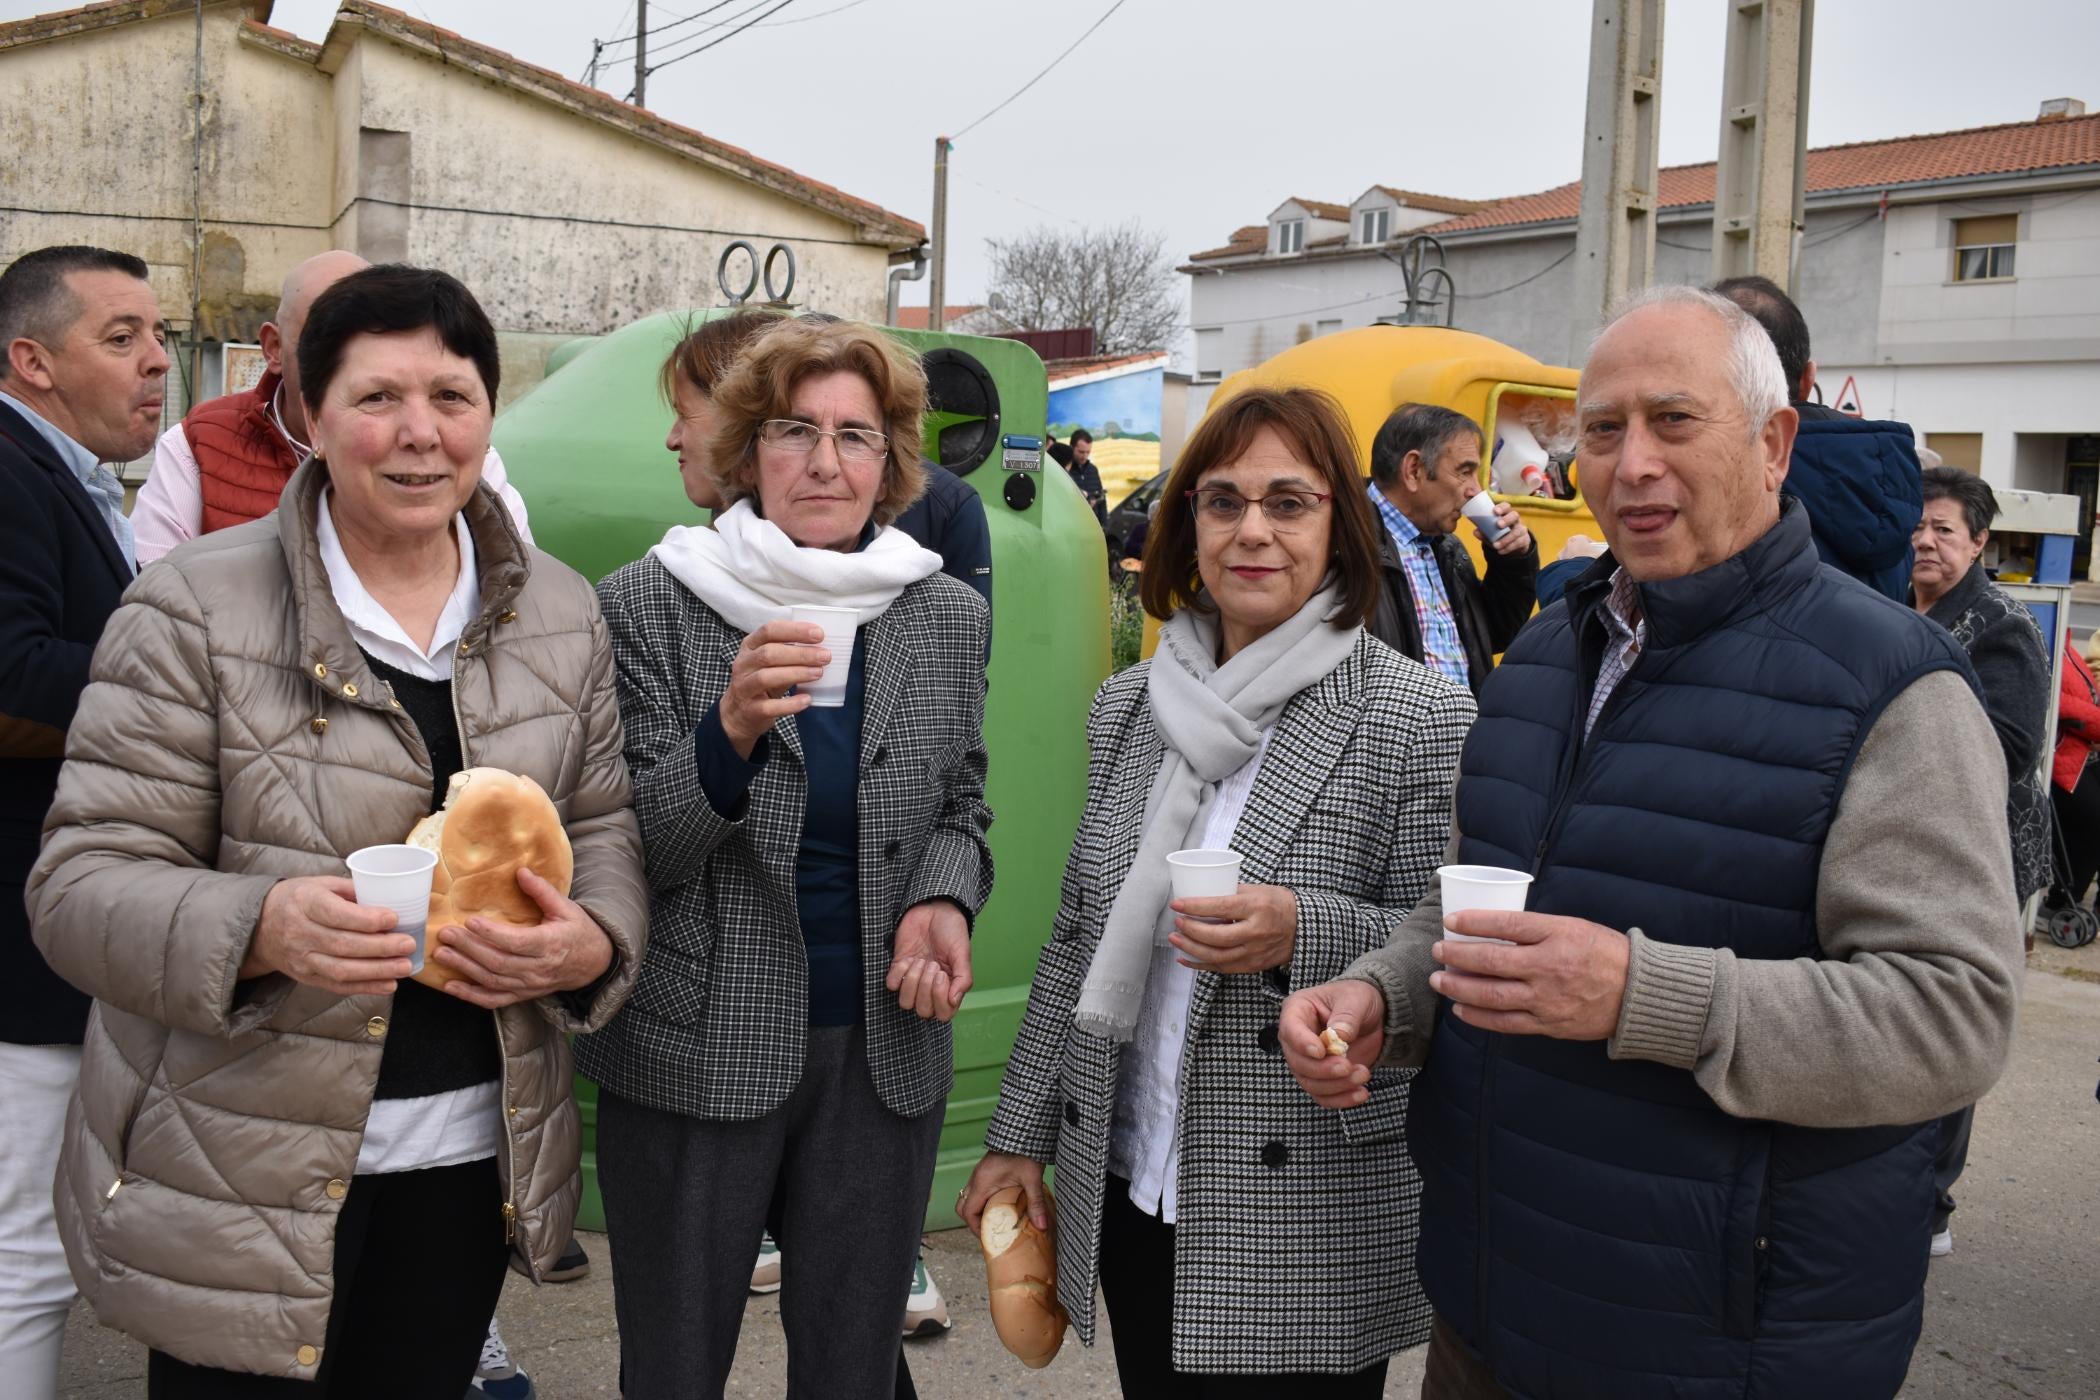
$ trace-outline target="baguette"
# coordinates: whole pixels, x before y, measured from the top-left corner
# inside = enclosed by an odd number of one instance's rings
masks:
[[[1048,1365],[1060,1349],[1068,1318],[1056,1297],[1056,1268],[1054,1236],[1037,1228],[1027,1213],[1025,1194],[1020,1187],[1007,1187],[993,1194],[984,1207],[980,1240],[986,1263],[990,1312],[1001,1343],[1027,1366],[1036,1370]]]

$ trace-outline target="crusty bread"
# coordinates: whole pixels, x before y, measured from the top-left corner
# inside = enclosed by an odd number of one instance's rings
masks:
[[[1327,1055],[1335,1057],[1346,1056],[1349,1048],[1348,1043],[1340,1037],[1330,1026],[1322,1031],[1322,1042]]]
[[[413,979],[440,990],[456,976],[427,954],[436,951],[435,931],[477,916],[519,926],[541,923],[541,910],[516,883],[517,870],[528,867],[566,896],[573,878],[573,853],[555,806],[535,781],[497,768],[475,767],[454,774],[442,809],[420,820],[406,837],[406,843],[436,852],[439,858],[432,879],[425,966]]]
[[[983,1209],[980,1243],[986,1261],[990,1311],[1002,1344],[1028,1367],[1038,1369],[1048,1365],[1060,1349],[1068,1318],[1056,1297],[1056,1268],[1054,1236],[1037,1228],[1028,1216],[1024,1192],[1017,1186],[996,1191]]]

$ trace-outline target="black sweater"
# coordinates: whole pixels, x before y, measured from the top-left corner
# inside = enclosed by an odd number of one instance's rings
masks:
[[[400,982],[394,999],[375,1098],[420,1097],[477,1085],[501,1077],[501,1060],[492,1013],[416,982]],[[428,681],[380,662],[365,654],[375,674],[386,682],[417,730],[430,757],[433,775],[432,810],[440,807],[451,779],[464,765],[449,681]],[[434,949],[434,928],[426,940],[426,955]]]

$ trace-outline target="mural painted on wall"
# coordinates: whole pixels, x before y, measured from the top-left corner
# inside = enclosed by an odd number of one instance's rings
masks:
[[[1125,373],[1115,373],[1061,387],[1054,379],[1049,386],[1048,416],[1053,434],[1064,441],[1076,427],[1085,427],[1094,437],[1092,460],[1099,470],[1107,499],[1112,506],[1160,471],[1161,451],[1160,439],[1164,362],[1154,362]]]

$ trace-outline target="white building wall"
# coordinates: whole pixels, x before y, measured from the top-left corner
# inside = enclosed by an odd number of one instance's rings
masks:
[[[2027,444],[2023,469],[2015,470],[2021,435],[2075,435],[2100,433],[2100,359],[2060,363],[1986,363],[1918,365],[1823,365],[1821,377],[1829,400],[1848,376],[1855,379],[1865,417],[1910,423],[1922,439],[1931,433],[1982,434],[1981,474],[1993,485],[2052,491],[2064,491],[2061,451],[2048,463],[2042,446]]]
[[[1979,360],[2100,359],[2100,188],[1995,199],[1969,199],[1892,208],[1887,219],[1882,279],[1884,294],[1878,333],[1881,360],[1896,363],[1970,363]],[[1952,280],[1955,219],[2008,212],[2019,216],[2014,277],[2011,281],[1963,284]]]

